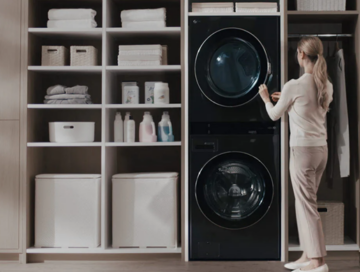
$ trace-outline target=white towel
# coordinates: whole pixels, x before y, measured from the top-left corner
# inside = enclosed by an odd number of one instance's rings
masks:
[[[246,13],[251,12],[277,12],[277,3],[264,3],[258,2],[254,3],[250,2],[244,2],[240,3],[236,3],[236,12],[242,12]]]
[[[118,56],[118,60],[125,61],[162,61],[162,57],[159,55],[128,55],[123,54],[125,55],[120,55]]]
[[[96,15],[97,14],[95,10],[91,9],[50,9],[48,13],[48,19],[51,20],[70,20],[89,19],[94,19]]]
[[[67,88],[65,88],[66,95],[67,94],[82,94],[84,95],[88,93],[88,87],[86,86],[82,86],[78,85],[73,87]]]
[[[151,50],[162,50],[162,46],[158,44],[151,44],[149,45],[120,45],[119,47],[119,51],[134,51]]]
[[[67,87],[60,85],[54,85],[56,86],[52,86],[47,89],[47,95],[54,95],[61,94],[65,94],[65,88]]]
[[[126,61],[118,60],[118,66],[158,66],[162,64],[162,62],[160,61],[130,61]]]
[[[145,9],[127,10],[123,10],[121,13],[121,18],[122,22],[129,22],[150,21],[165,21],[166,19],[166,9],[164,8],[160,8],[158,9]]]
[[[97,24],[95,20],[89,19],[83,19],[81,20],[49,20],[47,23],[47,27],[50,28],[67,28],[71,29],[75,28],[96,28],[97,26]]]
[[[131,28],[136,29],[134,28],[149,29],[158,28],[162,28],[166,27],[166,22],[164,21],[141,21],[139,22],[122,22],[122,27],[125,28]]]
[[[58,100],[44,100],[44,104],[92,104],[91,100],[85,99],[63,99]]]
[[[192,12],[207,13],[230,13],[234,12],[233,7],[229,8],[216,8],[218,7],[211,8],[194,8],[193,6],[192,11]]]
[[[56,100],[73,99],[91,99],[91,96],[89,95],[71,94],[58,94],[60,95],[56,95],[48,96],[50,95],[45,96],[45,100]]]

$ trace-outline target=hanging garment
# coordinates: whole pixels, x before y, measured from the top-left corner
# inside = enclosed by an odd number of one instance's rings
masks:
[[[329,146],[330,150],[329,159],[329,165],[330,177],[334,176],[332,170],[336,167],[335,162],[336,151],[340,166],[340,177],[348,177],[350,174],[350,149],[349,128],[349,124],[347,102],[346,92],[345,71],[344,53],[341,48],[334,56],[327,59],[328,71],[331,80],[333,84],[334,94],[333,102],[330,106],[330,111],[328,116]]]

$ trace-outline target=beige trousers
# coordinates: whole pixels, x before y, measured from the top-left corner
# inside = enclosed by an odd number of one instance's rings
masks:
[[[317,193],[320,182],[327,163],[328,154],[328,150],[327,146],[323,146],[319,147],[291,147],[290,169],[291,179],[295,196],[295,201],[296,215],[300,241],[300,245],[309,258],[318,258],[326,256],[326,251],[323,231],[321,219],[317,209]]]

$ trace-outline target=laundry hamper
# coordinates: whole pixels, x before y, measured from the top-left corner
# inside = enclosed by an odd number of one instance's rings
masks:
[[[322,201],[318,201],[318,210],[320,214],[323,226],[324,233],[325,239],[325,245],[344,245],[344,204],[340,202]]]
[[[296,2],[298,11],[345,11],[346,9],[346,0],[297,0]]]
[[[69,55],[69,50],[63,46],[42,46],[42,54],[41,65],[44,66],[63,66],[68,65]]]
[[[140,174],[120,174],[113,176],[113,195],[112,199],[113,203],[112,211],[113,215],[112,221],[113,225],[113,248],[177,248],[177,187],[178,173],[142,173]]]
[[[98,65],[97,59],[98,52],[96,48],[92,46],[72,46],[70,47],[71,55],[71,66],[94,66]]]
[[[35,247],[39,248],[44,247],[55,247],[66,248],[75,247],[94,248],[100,246],[100,175],[94,174],[44,174],[36,176],[35,195]]]

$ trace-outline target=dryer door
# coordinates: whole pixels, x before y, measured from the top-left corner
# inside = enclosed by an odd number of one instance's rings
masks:
[[[224,107],[236,107],[247,103],[256,97],[258,93],[258,86],[266,82],[271,72],[271,68],[266,51],[260,41],[252,34],[245,30],[237,28],[227,28],[216,32],[211,35],[204,41],[199,50],[196,57],[194,70],[197,83],[204,96],[214,103]]]
[[[271,205],[273,198],[274,188],[273,181],[266,167],[257,159],[251,155],[239,152],[227,152],[219,155],[213,158],[203,167],[198,176],[195,189],[196,199],[199,207],[206,218],[216,225],[228,229],[239,229],[248,227],[256,223],[264,217]]]

